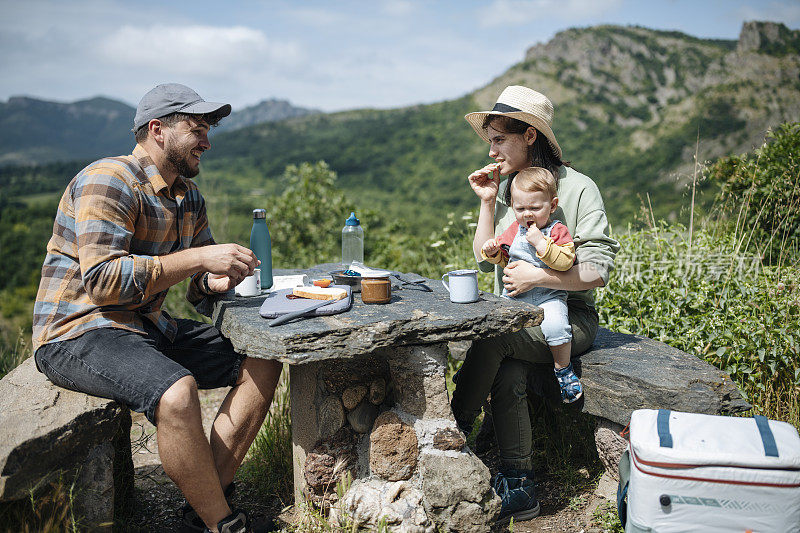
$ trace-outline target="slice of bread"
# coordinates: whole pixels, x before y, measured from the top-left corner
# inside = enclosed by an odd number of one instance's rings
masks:
[[[340,288],[328,287],[326,288],[314,286],[305,286],[303,287],[295,287],[293,290],[293,295],[298,297],[321,300],[339,300],[347,297],[347,290]]]

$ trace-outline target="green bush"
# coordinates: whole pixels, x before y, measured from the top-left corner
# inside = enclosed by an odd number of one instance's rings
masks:
[[[757,412],[800,426],[798,415],[800,391],[800,333],[800,272],[791,268],[763,267],[758,256],[748,253],[730,232],[715,232],[719,227],[713,225],[696,233],[691,244],[685,228],[663,224],[657,227],[617,236],[622,246],[617,262],[617,269],[607,287],[599,291],[597,303],[602,325],[612,330],[650,337],[695,355],[728,372]]]
[[[721,185],[718,200],[735,222],[734,231],[745,233],[757,252],[763,255],[769,264],[775,264],[791,256],[797,256],[800,239],[800,179],[800,122],[783,124],[776,131],[768,133],[767,142],[752,154],[722,158],[708,168],[706,174]]]

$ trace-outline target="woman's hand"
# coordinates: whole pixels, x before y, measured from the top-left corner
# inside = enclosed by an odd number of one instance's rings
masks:
[[[468,178],[470,185],[477,196],[484,202],[492,202],[496,199],[499,189],[500,178],[499,169],[499,163],[493,163],[473,172]]]
[[[515,297],[534,288],[537,284],[537,275],[545,269],[538,268],[522,260],[509,263],[504,270],[504,274],[502,279],[504,287],[508,292],[509,296]]]

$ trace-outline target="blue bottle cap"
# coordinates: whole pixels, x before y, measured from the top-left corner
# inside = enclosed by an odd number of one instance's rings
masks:
[[[358,226],[360,225],[360,221],[356,217],[353,211],[351,213],[350,217],[346,220],[345,224],[348,226]]]

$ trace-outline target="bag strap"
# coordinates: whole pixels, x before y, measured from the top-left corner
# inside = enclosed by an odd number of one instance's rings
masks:
[[[765,455],[769,457],[778,457],[779,455],[775,439],[773,434],[769,426],[768,419],[761,415],[753,415],[761,437],[764,448]]]
[[[626,525],[627,517],[627,504],[626,497],[628,492],[631,466],[630,465],[630,453],[627,449],[621,456],[619,464],[619,473],[620,479],[617,491],[617,507],[619,519],[624,529]]]
[[[657,430],[660,442],[660,447],[673,448],[673,441],[672,436],[669,430],[669,422],[670,410],[664,409],[659,409],[657,416]]]
[[[764,449],[765,455],[769,457],[779,457],[776,441],[769,425],[769,420],[762,415],[754,415],[754,419],[761,437]],[[661,447],[673,448],[673,440],[669,428],[669,422],[670,410],[664,409],[659,409],[657,415],[657,430]]]

